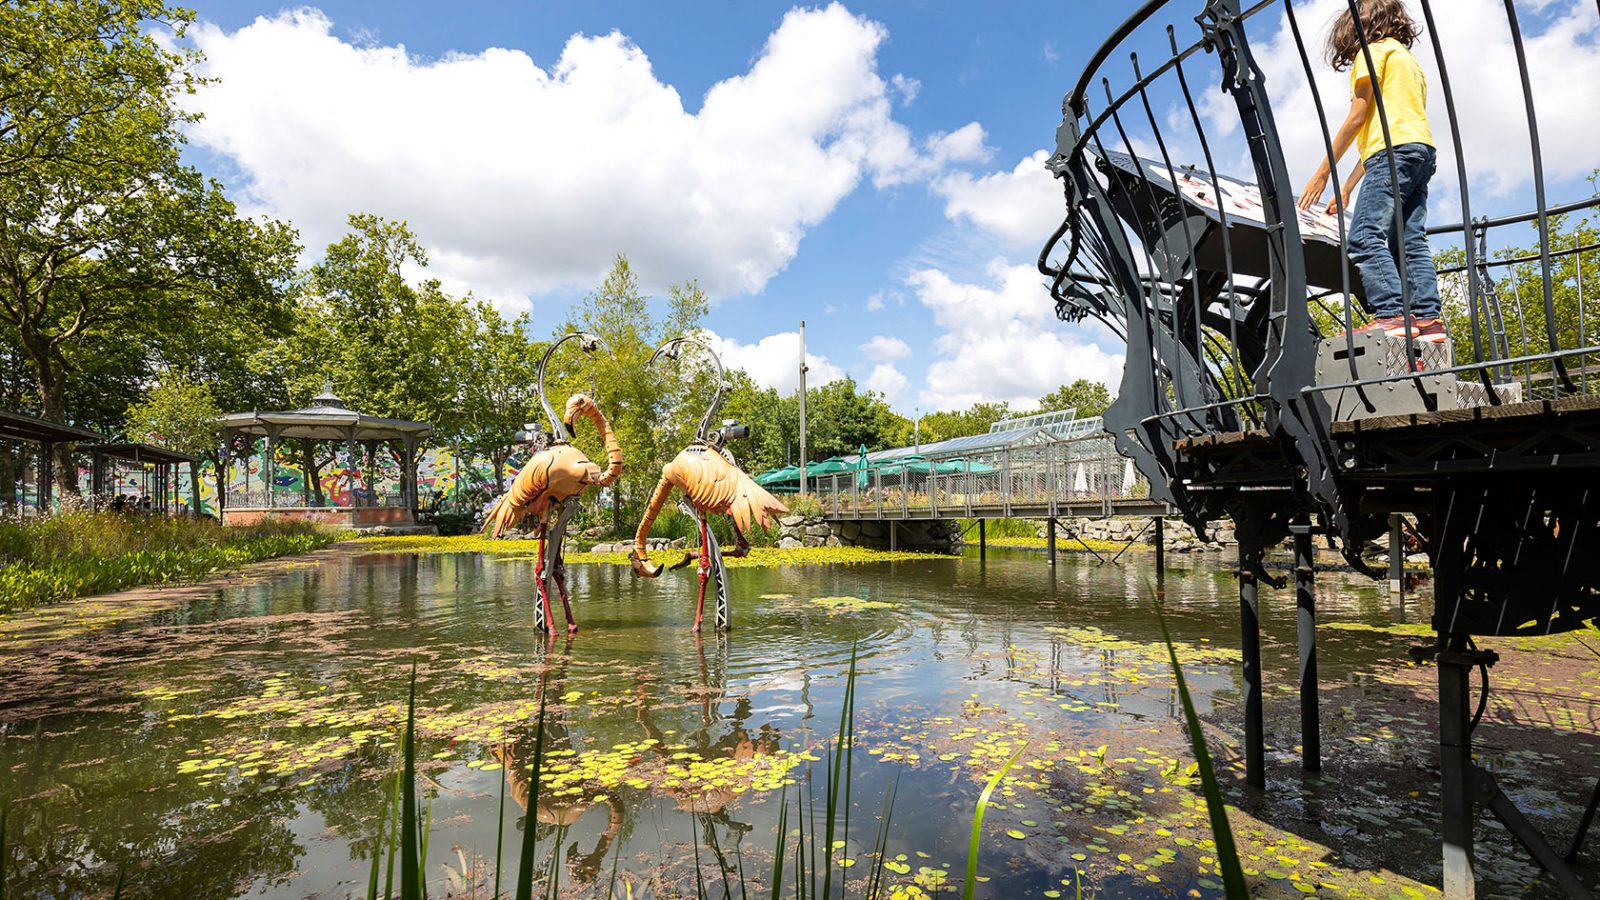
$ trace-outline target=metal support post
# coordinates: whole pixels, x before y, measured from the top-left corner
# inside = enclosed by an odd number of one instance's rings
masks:
[[[1244,685],[1245,727],[1245,747],[1247,783],[1258,788],[1265,787],[1264,766],[1264,738],[1260,638],[1257,579],[1251,565],[1251,552],[1242,542],[1239,551],[1239,580],[1242,669]]]
[[[1303,766],[1306,771],[1320,771],[1320,722],[1318,704],[1318,675],[1316,641],[1316,617],[1314,587],[1315,575],[1311,526],[1306,520],[1290,527],[1293,536],[1295,559],[1295,579],[1299,660],[1301,734]]]
[[[986,552],[987,548],[986,539],[986,520],[980,518],[978,522],[979,538],[980,561],[986,560]]]
[[[897,520],[890,519],[888,524],[889,549],[892,552],[897,550]]]
[[[1585,839],[1600,806],[1600,780],[1597,780],[1594,791],[1581,818],[1570,848],[1565,857],[1566,862],[1576,862]]]
[[[1447,900],[1471,900],[1476,897],[1473,851],[1474,808],[1472,786],[1471,722],[1469,708],[1469,676],[1471,667],[1464,654],[1467,639],[1463,636],[1448,636],[1448,650],[1438,656],[1440,739],[1441,828],[1443,841],[1443,891]]]
[[[266,506],[270,509],[276,506],[275,498],[276,438],[277,429],[269,426],[266,431],[263,466],[263,479],[267,497]]]
[[[1164,517],[1156,516],[1154,522],[1155,569],[1158,577],[1163,576],[1165,571]]]
[[[191,518],[199,518],[201,514],[201,493],[200,478],[198,468],[198,460],[189,462],[189,468],[191,483]]]
[[[1057,564],[1057,541],[1056,537],[1057,527],[1056,519],[1052,518],[1047,519],[1047,554],[1048,564],[1053,567]]]
[[[1404,588],[1403,575],[1404,549],[1402,525],[1403,519],[1399,513],[1389,515],[1388,554],[1388,566],[1389,588],[1392,595],[1403,596]]]
[[[39,515],[46,515],[50,512],[53,481],[53,442],[41,442],[40,459],[36,500]]]

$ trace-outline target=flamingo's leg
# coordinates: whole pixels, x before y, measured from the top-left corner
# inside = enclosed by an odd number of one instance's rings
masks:
[[[534,624],[542,633],[551,634],[550,621],[550,610],[547,589],[546,571],[547,567],[547,526],[541,523],[539,535],[535,570],[537,593],[534,616]]]
[[[570,498],[562,503],[553,530],[552,579],[559,593],[567,623],[568,635],[575,634],[578,629],[570,604],[565,575],[564,548],[564,539],[568,522],[577,509],[577,503],[574,498]]]
[[[745,534],[741,531],[736,523],[730,517],[730,523],[736,542],[736,547],[733,551],[720,554],[728,558],[741,558],[747,556],[751,548]]]
[[[715,534],[708,530],[705,566],[709,570],[714,570],[717,583],[716,611],[716,627],[719,632],[728,630],[731,626],[731,605],[730,601],[727,569],[724,562],[724,556]]]
[[[698,513],[701,544],[698,572],[699,584],[697,611],[693,627],[693,631],[697,633],[701,630],[707,583],[710,575],[710,558],[708,548],[708,529],[704,517]]]

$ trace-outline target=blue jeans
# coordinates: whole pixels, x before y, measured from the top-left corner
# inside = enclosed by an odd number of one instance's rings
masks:
[[[1425,231],[1428,183],[1436,170],[1436,149],[1423,143],[1411,143],[1375,153],[1367,161],[1347,238],[1350,260],[1356,265],[1362,280],[1364,306],[1374,317],[1399,317],[1405,310],[1403,298],[1408,295],[1412,317],[1435,318],[1441,313],[1437,276]],[[1395,211],[1398,202],[1403,227],[1400,241],[1396,242]],[[1399,266],[1405,265],[1405,291]],[[1395,172],[1391,179],[1390,158],[1392,153]]]

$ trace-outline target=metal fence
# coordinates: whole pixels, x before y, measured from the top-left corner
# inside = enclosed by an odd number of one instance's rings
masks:
[[[858,470],[827,475],[814,479],[818,496],[828,517],[873,519],[1038,516],[1110,514],[1129,502],[1149,503],[1149,483],[1131,462],[1118,454],[1112,438],[1103,433],[1083,438],[1010,447],[947,459],[930,458],[925,462],[892,461]]]
[[[344,502],[336,502],[331,498],[325,496],[319,505],[314,497],[308,501],[299,495],[283,492],[270,492],[258,489],[246,490],[229,488],[225,498],[225,509],[303,508],[339,508],[404,507],[407,501],[404,492],[398,488],[376,491],[357,488]]]

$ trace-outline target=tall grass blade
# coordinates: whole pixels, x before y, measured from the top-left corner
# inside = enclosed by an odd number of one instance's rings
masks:
[[[1025,741],[995,774],[988,783],[978,799],[974,815],[962,892],[962,900],[971,900],[976,884],[977,861],[981,835],[981,825],[990,797],[1005,775],[1028,744]]]
[[[383,893],[385,900],[389,900],[392,895],[393,879],[399,842],[393,836],[398,833],[400,817],[400,786],[403,767],[397,761],[394,781],[391,792],[392,803],[390,811],[390,833]]]
[[[119,865],[118,872],[118,877],[111,900],[121,900],[121,898],[125,882],[125,865]]]
[[[499,805],[499,814],[497,823],[494,890],[492,896],[493,900],[500,900],[501,894],[501,879],[504,829],[505,789],[509,774],[500,778]]]
[[[534,758],[530,779],[529,794],[516,888],[516,900],[532,900],[533,875],[536,846],[536,811],[542,772],[546,709],[546,694],[541,690],[539,708],[537,716]]]
[[[385,840],[385,827],[389,820],[392,803],[390,794],[386,789],[378,823],[378,830],[372,855],[372,859],[367,896],[367,900],[377,900],[378,882]]]
[[[415,792],[415,705],[416,663],[414,659],[410,680],[406,731],[402,748],[402,814],[400,847],[401,867],[401,900],[422,900],[418,854],[419,842],[417,810]]]
[[[1173,671],[1185,719],[1186,728],[1197,764],[1206,801],[1225,893],[1229,900],[1251,896],[1241,867],[1222,795],[1213,768],[1206,741],[1172,642],[1161,604],[1156,602],[1156,613]]]
[[[425,873],[425,869],[431,830],[431,818],[432,796],[427,799],[426,812],[421,831],[420,845],[419,866],[424,876],[421,881],[421,888],[423,900],[427,900],[427,891]]]
[[[5,873],[7,857],[7,849],[6,834],[8,814],[8,806],[0,806],[0,900],[3,900],[5,893]]]
[[[784,854],[787,832],[788,805],[787,800],[787,783],[782,788],[780,795],[780,810],[777,827],[777,841],[774,853],[774,865],[771,881],[771,900],[779,900],[781,891],[783,870]]]
[[[870,872],[865,897],[869,900],[874,900],[879,897],[883,886],[883,874],[886,866],[888,841],[890,825],[900,773],[897,769],[894,779],[888,783],[880,816],[878,833],[874,843],[875,862],[873,868]]]

